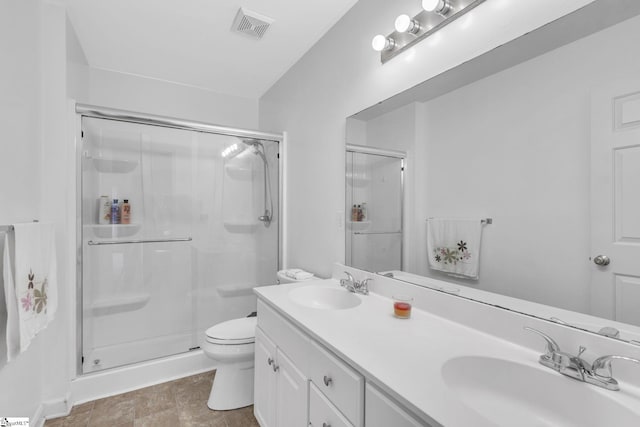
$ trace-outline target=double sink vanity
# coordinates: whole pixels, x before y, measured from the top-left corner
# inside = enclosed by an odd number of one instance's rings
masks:
[[[407,283],[336,264],[332,279],[257,288],[258,302],[258,323],[255,346],[255,414],[261,426],[366,427],[445,426],[640,426],[640,366],[633,363],[640,355],[639,347],[479,302],[453,296],[449,293]],[[392,295],[398,292],[413,297],[414,305],[409,320],[394,317]],[[619,391],[596,385],[596,380],[611,384],[609,369],[612,365]],[[621,355],[623,360],[602,358],[596,367],[588,363],[606,355]],[[364,283],[364,288],[351,285]],[[351,274],[354,280],[344,280]]]

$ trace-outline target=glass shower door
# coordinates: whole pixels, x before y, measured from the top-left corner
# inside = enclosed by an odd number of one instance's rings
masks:
[[[278,240],[277,163],[278,143],[263,140],[254,145],[245,144],[235,137],[117,121],[84,117],[82,151],[82,283],[83,307],[82,342],[83,372],[90,372],[185,352],[199,347],[207,328],[218,322],[244,316],[256,309],[252,287],[274,283],[279,261]],[[111,218],[111,213],[122,212],[125,198],[130,206],[130,220]],[[245,152],[232,156],[223,156],[226,148],[238,142]],[[274,202],[268,226],[261,219],[268,201]]]
[[[402,216],[403,180],[403,159],[389,156],[347,151],[346,178],[346,265],[370,271],[402,270],[402,249],[403,239]]]

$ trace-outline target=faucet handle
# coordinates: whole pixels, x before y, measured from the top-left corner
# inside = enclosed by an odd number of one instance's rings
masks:
[[[611,362],[614,360],[624,360],[640,364],[640,360],[633,358],[624,356],[612,355],[608,355],[597,358],[593,363],[592,366],[592,371],[596,376],[609,379],[612,378],[612,373]],[[601,370],[607,370],[605,375],[600,374]]]
[[[524,329],[538,334],[543,338],[544,338],[547,343],[546,358],[553,359],[553,355],[560,352],[560,348],[558,344],[551,337],[540,331],[536,329],[524,326]]]
[[[340,284],[342,287],[353,286],[354,282],[354,278],[353,277],[349,272],[345,271],[344,273],[348,276],[347,277],[346,279],[342,279],[340,280]]]
[[[374,279],[371,278],[367,278],[363,280],[358,284],[357,283],[357,287],[360,293],[361,293],[364,295],[368,295],[369,292],[368,287],[368,283]]]

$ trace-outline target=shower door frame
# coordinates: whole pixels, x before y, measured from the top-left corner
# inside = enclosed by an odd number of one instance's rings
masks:
[[[279,217],[277,239],[278,248],[277,259],[277,269],[281,270],[283,261],[284,211],[284,188],[283,153],[285,149],[286,134],[282,134],[262,132],[255,130],[236,128],[195,121],[130,111],[79,103],[75,103],[76,125],[76,171],[76,192],[75,196],[76,210],[76,354],[76,376],[83,376],[93,374],[83,372],[83,259],[82,200],[82,155],[84,148],[84,136],[82,128],[82,117],[95,118],[191,131],[244,138],[250,138],[270,141],[278,143],[278,213]]]
[[[405,241],[404,224],[405,220],[404,216],[405,212],[405,172],[407,161],[407,154],[402,151],[384,149],[368,146],[353,144],[346,144],[345,149],[345,219],[344,235],[345,237],[345,265],[347,258],[347,235],[346,216],[352,201],[347,200],[348,195],[347,188],[347,184],[348,160],[347,156],[349,153],[381,156],[400,160],[401,167],[400,182],[401,187],[400,194],[400,232],[401,236],[400,247],[400,269],[404,269],[404,251]]]

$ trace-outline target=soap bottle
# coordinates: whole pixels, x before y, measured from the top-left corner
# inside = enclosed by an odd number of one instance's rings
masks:
[[[358,216],[357,206],[354,204],[351,210],[351,221],[356,223]]]
[[[98,203],[98,224],[109,224],[111,216],[111,204],[108,196],[104,195],[100,197]]]
[[[363,202],[361,206],[361,221],[366,221],[368,217],[367,212],[367,206],[366,202]]]
[[[363,220],[362,215],[362,209],[361,205],[357,205],[357,221],[359,222]]]
[[[113,199],[113,201],[111,205],[111,216],[110,220],[111,224],[119,224],[120,222],[120,207],[118,201],[118,199]]]
[[[128,199],[124,199],[124,200],[121,206],[121,214],[120,223],[123,224],[130,224],[131,208]]]

